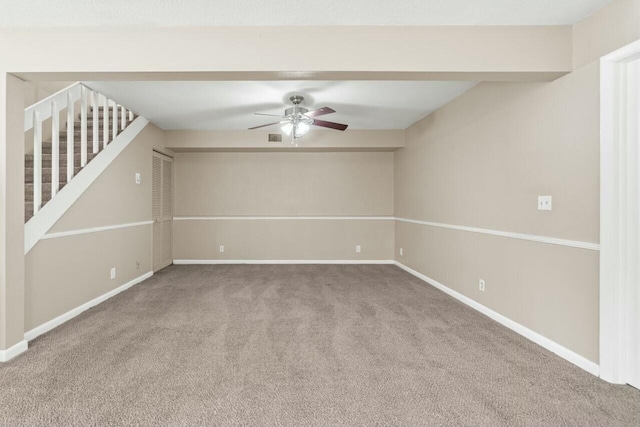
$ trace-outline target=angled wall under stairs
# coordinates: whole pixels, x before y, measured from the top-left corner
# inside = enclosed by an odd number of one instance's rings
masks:
[[[29,341],[100,301],[101,296],[109,295],[149,275],[152,268],[151,173],[152,150],[163,150],[163,131],[152,124],[147,124],[92,183],[26,255],[25,296],[25,339]],[[87,170],[100,162],[101,156],[110,154],[102,152],[87,166]],[[136,184],[135,173],[141,173],[141,184]],[[110,270],[116,267],[116,278],[111,280]],[[61,191],[56,197],[64,197]]]

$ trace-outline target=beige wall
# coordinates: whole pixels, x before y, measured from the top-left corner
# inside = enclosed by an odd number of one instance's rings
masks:
[[[204,220],[174,221],[174,258],[192,260],[393,260],[393,246],[394,220],[292,219],[247,220],[237,219],[227,220]],[[361,245],[361,253],[355,253],[355,245]],[[219,245],[225,246],[225,253],[219,253]]]
[[[205,216],[387,216],[393,215],[393,154],[383,152],[281,153],[244,152],[240,153],[177,153],[174,162],[176,177],[176,217]],[[219,220],[174,221],[174,259],[331,259],[340,260],[363,259],[392,259],[393,225],[391,221],[349,219],[331,220],[272,219],[268,220]],[[355,245],[362,245],[362,253],[355,254]],[[218,245],[225,245],[225,254],[218,251]]]
[[[40,241],[27,256],[25,304],[25,331],[29,331],[56,317],[108,292],[146,273],[151,271],[151,225],[128,228]],[[110,270],[113,266],[117,268],[116,280],[110,280]],[[136,262],[141,263],[138,268]]]
[[[406,147],[396,153],[396,215],[402,218],[598,243],[599,205],[598,67],[590,66],[548,84],[481,84],[408,130]],[[598,362],[598,253],[593,251],[415,224],[398,222],[395,235],[396,260],[593,361]],[[537,195],[552,195],[554,208],[551,212],[537,211]],[[486,280],[486,292],[478,292],[478,279]],[[401,247],[405,256],[398,254]]]
[[[151,271],[151,224],[134,227],[42,240],[26,255],[25,302],[25,332],[32,329],[146,273]],[[163,131],[150,123],[98,178],[54,226],[49,232],[71,231],[95,227],[117,225],[151,220],[151,160],[153,147],[162,148],[164,143]],[[110,270],[113,266],[117,268],[116,280],[110,280]],[[135,182],[135,172],[142,173],[142,182],[139,186]]]
[[[550,83],[482,83],[408,129],[406,148],[396,152],[395,213],[400,217],[598,243],[599,220],[599,70],[596,63]],[[554,195],[554,210],[550,213],[537,211],[537,195]]]
[[[300,215],[337,215],[356,216],[393,214],[393,153],[350,152],[335,153],[177,153],[175,157],[176,216],[223,215],[293,216]]]
[[[25,270],[23,225],[24,221],[24,147],[21,143],[23,135],[23,109],[24,85],[22,81],[12,76],[0,73],[0,350],[8,349],[23,340],[24,300],[24,278]]]
[[[407,130],[406,147],[395,153],[395,211],[397,216],[417,220],[528,234],[594,243],[599,243],[599,57],[640,37],[639,1],[619,0],[574,27],[575,46],[574,55],[575,71],[550,83],[482,83]],[[396,260],[597,363],[599,355],[599,255],[594,251],[397,221],[395,230]],[[553,212],[537,211],[537,195],[553,195]],[[486,292],[478,291],[478,279],[486,279]]]
[[[630,43],[640,39],[640,0],[615,0],[593,15],[574,26],[573,31],[574,44],[573,55],[574,68],[579,68],[589,63],[597,60],[602,56]]]
[[[395,232],[397,248],[403,247],[404,255],[395,257],[398,261],[493,310],[566,347],[594,362],[598,362],[598,253],[594,251],[446,229],[421,225],[397,222]],[[486,280],[486,292],[481,292],[478,288],[478,279]]]

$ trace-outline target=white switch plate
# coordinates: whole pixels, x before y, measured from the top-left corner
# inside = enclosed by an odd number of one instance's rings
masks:
[[[552,209],[552,196],[538,196],[538,210],[546,210],[551,211]]]
[[[399,251],[400,256],[403,256],[403,248],[400,248]]]
[[[482,279],[480,279],[479,282],[479,290],[483,292],[485,291],[485,281]]]
[[[356,245],[356,253],[361,253],[361,247],[360,245]]]
[[[219,252],[222,253],[226,250],[225,249],[223,245],[222,244],[219,248]]]
[[[113,267],[110,272],[110,277],[111,279],[115,279],[116,277],[116,269],[117,268]]]
[[[136,173],[135,176],[136,184],[141,184],[141,173]]]

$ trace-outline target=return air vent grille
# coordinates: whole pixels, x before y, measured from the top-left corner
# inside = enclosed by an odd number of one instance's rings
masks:
[[[278,143],[282,142],[282,134],[270,134],[272,133],[268,134],[268,142],[274,143]]]

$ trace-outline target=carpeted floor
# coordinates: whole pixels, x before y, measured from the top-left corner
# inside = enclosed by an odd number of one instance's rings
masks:
[[[0,367],[0,426],[165,426],[244,425],[266,426],[343,425],[590,426],[640,426],[640,392],[628,386],[613,386],[594,377],[393,266],[281,265],[233,265],[225,266],[173,266],[30,343],[29,351]]]

